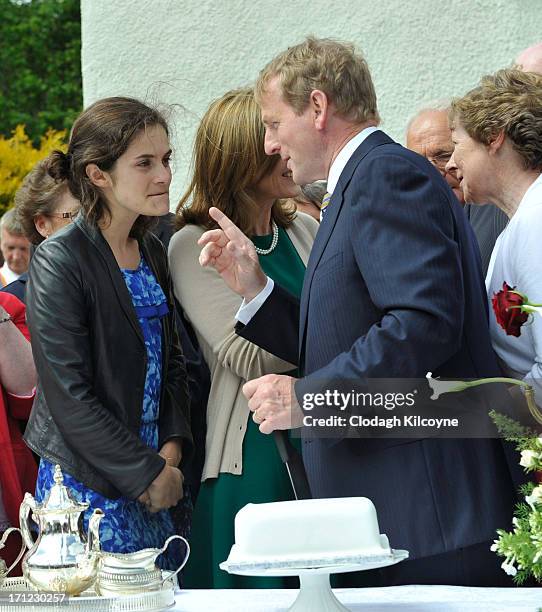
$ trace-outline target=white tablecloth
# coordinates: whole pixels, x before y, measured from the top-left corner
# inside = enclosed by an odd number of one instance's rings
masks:
[[[345,606],[354,612],[472,612],[536,611],[542,607],[542,588],[482,588],[439,586],[400,586],[396,587],[355,589],[335,589],[334,593]],[[187,590],[176,593],[176,604],[173,610],[187,612],[270,612],[285,611],[293,602],[297,594],[297,590]]]

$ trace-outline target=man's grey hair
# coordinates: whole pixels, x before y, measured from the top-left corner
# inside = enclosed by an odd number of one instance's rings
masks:
[[[407,134],[415,120],[416,120],[424,113],[433,111],[448,112],[450,108],[451,104],[451,99],[439,99],[426,104],[417,111],[409,120],[407,124],[406,131]]]
[[[15,213],[15,209],[13,208],[4,213],[4,215],[0,219],[0,230],[4,230],[10,234],[18,236],[25,236],[23,228],[18,219]]]
[[[315,204],[319,207],[321,207],[322,201],[327,191],[327,182],[324,180],[320,180],[301,186],[301,190],[305,198],[309,201]]]

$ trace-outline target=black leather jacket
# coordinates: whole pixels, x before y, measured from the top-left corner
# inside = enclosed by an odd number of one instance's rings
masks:
[[[110,498],[125,496],[135,500],[161,472],[165,461],[139,439],[139,434],[147,361],[147,353],[141,329],[120,269],[108,244],[99,230],[79,216],[73,223],[42,243],[32,258],[27,289],[27,317],[39,382],[35,401],[25,436],[26,443],[39,455],[57,464],[91,488]],[[162,382],[159,424],[159,448],[170,438],[182,438],[183,462],[192,454],[193,446],[190,430],[189,399],[185,366],[176,328],[174,299],[165,250],[157,238],[149,233],[140,243],[140,250],[167,296],[170,314],[162,318]]]

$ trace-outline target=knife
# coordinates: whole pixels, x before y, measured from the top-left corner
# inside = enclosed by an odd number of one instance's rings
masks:
[[[294,494],[296,500],[307,499],[311,499],[312,497],[308,480],[301,455],[292,444],[286,430],[274,430],[273,434],[277,449],[283,463],[285,464]]]

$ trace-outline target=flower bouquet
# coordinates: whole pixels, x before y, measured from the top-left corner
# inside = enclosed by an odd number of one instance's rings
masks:
[[[531,576],[538,581],[542,581],[542,485],[537,482],[529,482],[521,487],[520,491],[524,500],[517,504],[515,514],[512,520],[513,528],[511,532],[501,529],[497,530],[498,537],[494,542],[490,549],[505,559],[500,567],[508,574],[512,576],[517,584],[521,584]],[[521,454],[520,465],[528,472],[534,473],[535,477],[542,469],[542,437],[534,435],[534,432],[527,430],[517,430],[515,423],[500,415],[492,415],[500,430],[504,434],[506,439],[516,443],[516,447]]]

